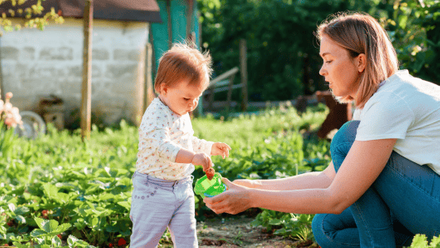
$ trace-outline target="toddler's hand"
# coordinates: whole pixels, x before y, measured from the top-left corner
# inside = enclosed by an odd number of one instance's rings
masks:
[[[194,165],[202,165],[203,167],[203,171],[205,171],[211,167],[212,167],[212,163],[211,159],[207,154],[203,153],[196,153],[192,159],[191,163]]]
[[[229,156],[229,150],[231,150],[231,147],[225,143],[217,142],[213,144],[211,150],[211,155],[221,155],[223,159]]]

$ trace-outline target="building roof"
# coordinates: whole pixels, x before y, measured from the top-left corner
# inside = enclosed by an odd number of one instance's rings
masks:
[[[156,22],[162,22],[160,15],[160,10],[156,0],[93,0],[94,19],[119,20],[124,21]],[[56,12],[60,14],[64,17],[82,18],[84,10],[85,2],[84,0],[46,0],[41,2],[45,13],[54,8]],[[0,13],[5,13],[10,17],[9,8],[14,10],[27,8],[36,3],[36,0],[30,0],[21,5],[12,6],[11,2],[8,1],[0,4]]]

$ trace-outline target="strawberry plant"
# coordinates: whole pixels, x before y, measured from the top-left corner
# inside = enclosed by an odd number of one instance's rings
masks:
[[[271,210],[263,210],[255,219],[251,224],[253,226],[262,226],[269,232],[273,232],[274,234],[284,236],[292,239],[296,239],[305,241],[309,240],[313,240],[313,234],[311,230],[311,222],[314,215],[310,215],[306,214],[298,215],[291,213],[284,213]]]
[[[19,247],[56,247],[60,246],[79,247],[125,247],[129,245],[132,225],[129,216],[132,186],[131,178],[134,172],[137,155],[138,137],[137,128],[122,121],[117,129],[106,128],[103,130],[93,127],[90,141],[82,142],[78,131],[58,131],[49,124],[47,134],[32,140],[23,139],[13,135],[8,136],[10,147],[7,156],[0,156],[0,245],[13,245]],[[320,152],[322,160],[328,159],[328,143],[320,144],[304,140],[302,133],[312,131],[325,117],[325,109],[314,109],[300,115],[291,107],[287,106],[283,109],[270,109],[259,115],[248,115],[221,121],[210,117],[193,119],[196,136],[214,141],[222,141],[231,145],[233,149],[228,159],[214,158],[215,170],[230,179],[243,178],[279,178],[311,170],[306,161],[314,158]],[[197,199],[197,219],[213,213]],[[193,175],[198,178],[205,174],[199,165]],[[161,243],[170,244],[170,233],[165,233]],[[308,148],[316,146],[316,153],[309,153],[304,150],[307,143]],[[3,129],[0,135],[6,135]]]
[[[417,234],[413,239],[410,248],[440,248],[440,237],[433,237],[429,244],[428,243],[427,237],[424,235]]]

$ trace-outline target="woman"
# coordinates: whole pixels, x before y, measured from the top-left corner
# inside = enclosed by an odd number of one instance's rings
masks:
[[[232,183],[224,178],[229,190],[213,198],[205,198],[204,202],[215,212],[236,214],[249,208],[256,207],[285,212],[309,214],[316,214],[312,224],[313,234],[321,247],[390,247],[410,244],[414,233],[424,233],[430,238],[440,235],[440,126],[440,87],[409,75],[407,71],[399,71],[395,51],[385,31],[373,17],[362,14],[343,14],[332,19],[319,26],[317,35],[320,40],[320,54],[323,59],[323,65],[319,72],[329,84],[335,98],[342,102],[354,101],[357,108],[354,115],[355,120],[344,124],[334,137],[331,144],[332,161],[324,171],[308,173],[284,179],[268,180],[236,180]]]

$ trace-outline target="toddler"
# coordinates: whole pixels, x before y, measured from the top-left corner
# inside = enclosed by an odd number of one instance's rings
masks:
[[[207,53],[202,54],[198,50],[183,44],[176,44],[161,57],[155,83],[155,90],[159,96],[152,101],[144,114],[139,130],[139,149],[137,157],[136,170],[133,176],[133,187],[130,217],[133,223],[130,247],[156,247],[163,233],[168,226],[175,247],[198,247],[196,232],[195,207],[194,194],[192,188],[194,165],[201,165],[205,171],[212,167],[211,155],[220,155],[224,158],[228,156],[230,148],[227,144],[218,142],[210,142],[194,137],[190,117],[188,113],[194,110],[198,104],[198,100],[208,85],[211,72],[211,56]]]

